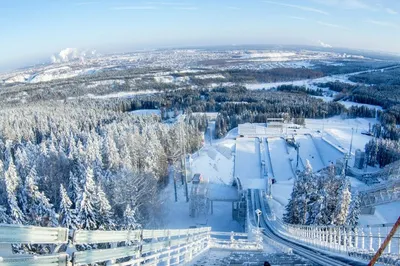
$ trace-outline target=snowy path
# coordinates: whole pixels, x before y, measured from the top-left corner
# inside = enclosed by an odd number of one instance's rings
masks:
[[[325,166],[322,159],[320,154],[317,149],[310,135],[299,135],[295,136],[296,142],[300,143],[300,156],[304,164],[306,164],[307,159],[310,163],[313,169],[313,171],[317,171],[325,167]]]
[[[238,176],[240,180],[244,189],[253,188],[264,188],[265,186],[264,181],[261,177],[261,172],[260,149],[260,144],[258,139],[250,138],[238,138],[236,141],[235,174],[237,178]]]

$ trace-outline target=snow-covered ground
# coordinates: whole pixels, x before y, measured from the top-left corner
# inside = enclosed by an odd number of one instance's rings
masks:
[[[161,111],[158,109],[142,109],[138,110],[132,111],[129,113],[136,115],[144,115],[142,116],[149,115],[155,115],[159,116],[161,115]]]
[[[173,182],[171,181],[169,185],[163,190],[162,201],[162,206],[161,208],[163,212],[161,216],[163,228],[174,229],[179,229],[188,228],[192,226],[202,227],[207,226],[211,226],[213,231],[235,231],[239,232],[244,230],[238,222],[232,219],[232,211],[231,202],[214,202],[213,208],[214,210],[213,214],[201,215],[198,217],[189,217],[189,204],[185,199],[184,188],[179,181],[177,186],[178,194],[178,202],[175,202],[174,197],[174,191]],[[190,192],[191,184],[188,184]]]
[[[189,216],[189,203],[186,203],[184,188],[178,181],[178,202],[175,202],[174,193],[173,182],[171,181],[167,188],[162,192],[163,204],[162,209],[164,210],[163,219],[163,224],[164,228],[187,228],[190,226],[211,226],[213,231],[243,231],[242,225],[232,219],[232,207],[231,202],[214,202],[213,207],[213,214],[203,215],[193,218]],[[225,139],[213,142],[213,147],[208,144],[197,152],[192,155],[190,176],[196,173],[201,173],[211,193],[226,193],[231,187],[233,180],[234,156],[231,156],[235,146],[235,141],[231,139]],[[188,185],[189,192],[191,188],[191,182]]]
[[[309,161],[313,169],[313,171],[318,171],[327,166],[323,162],[319,152],[318,151],[317,147],[316,147],[312,138],[310,135],[296,135],[295,138],[296,142],[300,144],[300,156],[302,160],[303,164],[305,164],[307,159]]]
[[[337,81],[354,85],[358,83],[350,81],[349,78],[351,76],[363,73],[373,72],[375,70],[369,70],[367,71],[362,71],[345,74],[332,75],[319,78],[311,79],[306,79],[294,81],[281,82],[259,83],[251,83],[243,85],[248,89],[251,90],[265,89],[268,90],[277,87],[281,85],[285,85],[304,86],[309,89],[315,89],[319,87],[315,84],[322,83],[333,82]],[[391,67],[386,68],[390,69]]]
[[[293,158],[288,152],[288,148],[284,139],[280,138],[268,138],[268,144],[274,176],[278,183],[285,181],[292,180],[294,176],[291,165],[291,161]]]
[[[367,107],[371,109],[382,110],[382,107],[377,105],[366,104],[353,102],[349,101],[340,101],[338,102],[342,104],[347,108],[348,108],[352,106],[363,106]]]
[[[374,215],[360,215],[359,223],[362,225],[378,224],[391,223],[395,223],[398,218],[400,214],[399,209],[400,211],[400,202],[393,202],[388,204],[380,205],[376,206]]]
[[[235,168],[235,176],[239,178],[244,189],[252,188],[256,189],[258,188],[265,189],[265,180],[261,179],[261,171],[260,148],[260,144],[259,139],[255,138],[237,138],[236,143]]]
[[[162,93],[162,92],[155,90],[143,90],[145,91],[140,91],[120,92],[102,95],[87,94],[87,95],[81,97],[84,97],[94,99],[99,99],[118,98],[129,98],[134,97],[138,95],[144,95],[151,94]],[[71,99],[75,99],[78,97],[69,97],[68,99],[73,100]]]
[[[201,173],[204,179],[211,183],[231,185],[233,181],[233,173],[234,163],[232,153],[235,144],[234,140],[228,139],[218,143],[216,146],[206,146],[194,154],[192,156],[193,160],[191,170],[192,168],[192,174]]]

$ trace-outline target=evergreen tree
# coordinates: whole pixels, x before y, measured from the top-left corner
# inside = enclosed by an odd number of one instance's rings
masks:
[[[78,207],[77,221],[79,229],[83,229],[92,230],[97,229],[97,221],[96,212],[93,205],[96,199],[95,194],[95,183],[93,177],[93,172],[92,168],[88,167],[86,171],[86,174],[83,188],[80,194],[78,199],[78,203],[77,207]]]
[[[345,179],[344,181],[343,179],[342,185],[339,191],[338,192],[339,196],[339,200],[336,206],[335,215],[335,219],[334,223],[337,225],[344,225],[348,216],[349,212],[349,208],[351,200],[351,194],[349,190],[349,181]]]
[[[59,217],[60,225],[68,228],[75,229],[75,221],[76,223],[74,212],[72,208],[72,203],[69,197],[68,196],[67,192],[62,184],[60,186],[60,193],[61,199],[59,209]]]
[[[34,166],[30,171],[26,179],[22,194],[24,204],[24,208],[25,214],[28,222],[33,225],[44,226],[57,226],[58,224],[55,211],[54,210],[48,199],[43,192],[40,192],[36,183],[37,178],[37,174]]]
[[[4,206],[0,205],[0,223],[10,223],[10,219],[6,212],[6,208]]]
[[[18,190],[17,192],[17,190],[20,184],[20,180],[16,171],[15,165],[14,164],[12,160],[11,160],[9,164],[8,170],[5,173],[5,183],[6,187],[7,197],[9,212],[12,223],[17,224],[22,224],[25,222],[25,218],[18,204],[17,197]]]
[[[130,204],[127,204],[126,208],[123,215],[124,219],[124,224],[123,229],[128,230],[135,230],[141,228],[141,225],[137,223],[135,216],[135,211],[133,210],[132,209]]]
[[[353,194],[349,209],[348,215],[346,220],[346,224],[350,226],[357,226],[360,213],[360,198],[358,194]]]
[[[70,199],[71,199],[73,203],[76,203],[81,193],[81,189],[77,176],[72,172],[70,172],[69,178],[69,182],[68,187]],[[76,204],[73,204],[73,207],[75,207]]]
[[[116,226],[113,220],[113,214],[112,209],[106,195],[102,189],[100,185],[99,184],[96,188],[96,200],[95,204],[98,220],[97,218],[98,226],[101,229],[108,229],[106,230],[112,229]]]

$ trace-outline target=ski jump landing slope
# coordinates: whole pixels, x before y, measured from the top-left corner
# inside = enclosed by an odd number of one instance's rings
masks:
[[[320,154],[311,136],[309,135],[296,135],[295,138],[296,142],[300,143],[300,156],[305,166],[307,160],[309,161],[313,169],[313,171],[317,171],[320,170],[325,167],[324,163]]]
[[[278,138],[268,138],[268,148],[267,152],[270,152],[271,161],[273,170],[274,176],[277,181],[286,181],[290,179],[294,178],[293,172],[291,166],[290,157],[288,153],[287,154],[286,143],[284,139]]]
[[[243,189],[264,189],[266,185],[264,179],[261,179],[261,172],[260,149],[260,143],[258,138],[237,138],[236,143],[235,169],[235,177],[238,177],[242,183]]]

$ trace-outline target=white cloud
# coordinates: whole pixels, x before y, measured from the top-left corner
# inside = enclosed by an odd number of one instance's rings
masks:
[[[398,12],[390,8],[385,8],[385,11],[390,14],[395,15],[399,14],[398,13]]]
[[[235,10],[240,10],[240,8],[233,6],[229,6],[228,9]]]
[[[345,30],[349,30],[349,28],[347,28],[347,27],[335,24],[323,22],[321,21],[317,21],[317,23],[323,26],[334,28],[342,29]]]
[[[115,10],[153,10],[158,8],[154,6],[121,6],[119,7],[113,7],[110,9]]]
[[[299,9],[305,11],[317,13],[325,15],[329,15],[329,13],[322,10],[306,6],[290,4],[278,2],[270,1],[264,1],[262,2],[266,3],[283,6],[292,8]]]
[[[386,21],[369,20],[367,20],[367,22],[377,25],[385,27],[396,28],[400,28],[400,25],[390,22]]]
[[[327,48],[332,48],[332,46],[328,44],[323,42],[320,40],[318,40],[318,42],[322,47]]]

